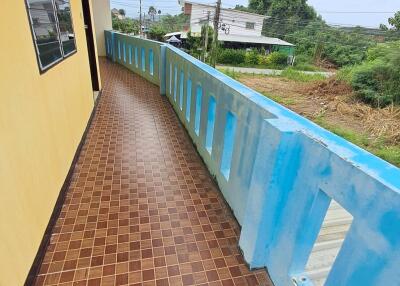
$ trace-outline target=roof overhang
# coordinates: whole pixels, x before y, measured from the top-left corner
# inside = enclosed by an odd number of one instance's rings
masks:
[[[219,34],[218,39],[219,41],[226,42],[232,42],[247,43],[266,44],[273,45],[290,46],[294,46],[294,45],[290,43],[277,38],[274,38],[262,36],[252,36],[236,35],[232,35],[228,34],[228,35],[223,34]]]

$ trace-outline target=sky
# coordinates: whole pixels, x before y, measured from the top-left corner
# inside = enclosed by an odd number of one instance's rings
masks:
[[[400,11],[400,0],[336,0],[332,1],[326,0],[307,0],[323,18],[329,24],[352,26],[360,25],[366,27],[377,27],[382,23],[387,24],[387,19],[393,15],[395,11]],[[142,0],[142,11],[147,13],[149,6],[153,5],[157,10],[161,10],[162,14],[176,14],[181,12],[178,0]],[[135,18],[139,16],[139,0],[110,0],[111,8],[125,9],[127,16]],[[237,4],[247,6],[248,0],[222,0],[222,6],[228,8],[232,8]],[[211,0],[191,0],[194,2],[212,4],[216,2]]]

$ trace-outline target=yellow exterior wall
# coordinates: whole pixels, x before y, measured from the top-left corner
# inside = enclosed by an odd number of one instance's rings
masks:
[[[81,0],[70,0],[78,52],[51,68],[43,74],[39,73],[31,32],[24,1],[4,0],[0,13],[0,32],[2,36],[0,56],[0,236],[0,286],[23,285],[36,254],[55,204],[56,200],[66,176],[75,152],[80,141],[94,105],[83,19]]]
[[[112,30],[112,22],[111,15],[110,4],[109,0],[91,0],[92,5],[94,27],[95,31],[95,36],[97,43],[97,50],[99,56],[106,56],[106,50],[105,43],[104,30]]]

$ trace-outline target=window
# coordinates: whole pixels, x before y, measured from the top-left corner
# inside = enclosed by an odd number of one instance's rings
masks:
[[[26,0],[34,42],[40,69],[42,71],[47,69],[64,58],[76,51],[75,37],[73,27],[70,8],[70,0]]]
[[[246,29],[250,29],[254,30],[255,28],[255,23],[253,22],[246,22]]]

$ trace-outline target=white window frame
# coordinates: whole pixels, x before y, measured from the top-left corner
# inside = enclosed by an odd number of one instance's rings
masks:
[[[255,30],[255,22],[246,22],[245,24],[245,28],[249,30]]]
[[[59,21],[58,17],[57,10],[55,3],[56,0],[48,0],[52,2],[53,13],[55,20],[54,25],[55,23],[57,34],[57,40],[49,43],[54,43],[58,42],[60,49],[61,53],[61,57],[47,65],[44,66],[41,61],[40,57],[39,46],[38,48],[37,38],[35,33],[33,20],[31,14],[31,9],[30,5],[29,0],[25,0],[26,8],[29,20],[32,35],[36,53],[36,55],[40,71],[42,73],[46,71],[60,62],[77,52],[76,38],[76,34],[72,16],[71,1],[67,0],[70,6],[70,12],[72,28],[74,33],[74,43],[75,49],[68,53],[64,52],[63,44],[60,37],[61,33],[59,25]]]

